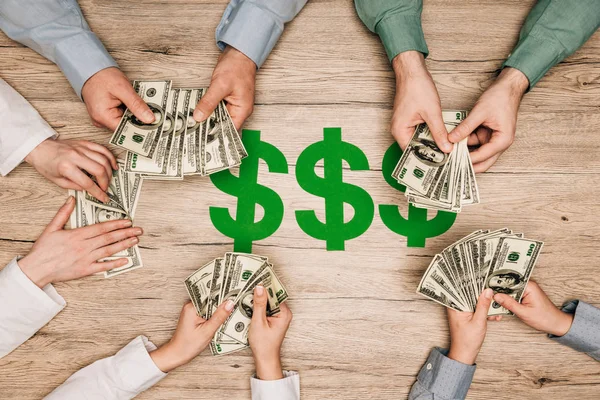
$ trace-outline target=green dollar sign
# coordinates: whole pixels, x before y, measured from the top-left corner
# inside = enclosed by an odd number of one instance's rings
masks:
[[[296,219],[301,229],[309,235],[317,239],[326,241],[327,250],[345,250],[345,241],[359,236],[367,230],[372,222],[374,215],[374,204],[369,194],[361,188],[343,182],[343,175],[342,162],[346,161],[351,170],[368,170],[369,166],[367,158],[359,148],[342,140],[341,128],[324,128],[324,140],[313,144],[306,148],[299,156],[296,169],[296,177],[299,184],[305,191],[325,199],[325,223],[320,221],[313,210],[304,210],[296,211]],[[348,203],[354,208],[354,216],[348,223],[344,222],[344,203]],[[323,158],[324,177],[322,178],[315,173],[315,166]]]
[[[440,235],[447,231],[453,224],[457,217],[456,213],[442,211],[438,211],[435,217],[429,220],[427,218],[427,210],[409,204],[408,215],[406,219],[400,214],[398,205],[379,205],[379,214],[384,224],[392,231],[397,234],[407,237],[407,247],[425,247],[426,239]],[[394,143],[389,147],[384,156],[382,164],[382,171],[384,178],[389,185],[402,192],[406,191],[406,187],[398,183],[391,175],[392,171],[402,155],[402,151],[398,144]]]
[[[257,183],[259,159],[265,160],[270,172],[288,174],[288,165],[285,157],[275,146],[260,140],[260,131],[244,130],[242,139],[249,156],[243,160],[239,170],[239,177],[234,176],[228,169],[210,176],[212,183],[223,192],[238,198],[236,213],[236,219],[232,218],[228,208],[218,207],[210,207],[209,211],[211,220],[216,229],[223,234],[234,239],[234,251],[251,253],[253,241],[260,240],[272,235],[280,226],[284,215],[284,205],[278,194],[271,189]],[[264,217],[259,221],[255,221],[256,204],[258,204],[264,209]]]

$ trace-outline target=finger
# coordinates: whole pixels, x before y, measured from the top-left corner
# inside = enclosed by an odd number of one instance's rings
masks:
[[[473,319],[480,321],[485,321],[487,318],[488,311],[490,307],[492,300],[493,294],[493,290],[489,288],[486,288],[479,297],[476,307],[475,313]]]
[[[60,187],[67,189],[71,189],[80,191],[84,190],[80,186],[69,180],[65,178],[59,178],[52,181]]]
[[[475,108],[464,120],[449,133],[448,138],[450,142],[455,143],[459,142],[468,136],[472,133],[483,123],[485,119],[485,115],[477,111]]]
[[[513,298],[505,294],[499,294],[494,295],[494,300],[503,307],[507,309],[512,312],[519,317],[522,313],[525,308],[526,307],[518,302]]]
[[[288,321],[288,323],[292,321],[293,315],[291,311],[286,303],[281,303],[279,307],[280,307],[280,312],[281,313],[277,314]]]
[[[132,228],[116,230],[96,237],[90,240],[90,244],[94,250],[116,243],[129,238],[141,236],[143,234],[143,230],[137,226]]]
[[[435,141],[437,145],[443,152],[448,153],[452,152],[453,146],[448,139],[448,133],[442,118],[441,112],[437,113],[437,112],[431,115],[424,115],[424,119],[428,126]]]
[[[252,322],[259,324],[267,324],[267,315],[266,315],[268,299],[264,286],[259,285],[254,289],[253,304],[253,309]]]
[[[90,275],[93,274],[121,267],[127,264],[130,261],[126,258],[121,258],[109,261],[99,262],[92,263],[89,268],[90,270]]]
[[[100,154],[87,149],[83,149],[79,151],[81,156],[76,159],[76,164],[82,169],[83,169],[95,177],[98,185],[104,192],[108,189],[112,176],[112,168],[106,159]],[[97,162],[96,158],[100,160],[102,162]]]
[[[127,219],[122,220],[116,220],[104,222],[76,229],[76,231],[79,231],[83,238],[88,239],[96,237],[107,233],[113,231],[121,229],[128,228],[132,226],[132,221]]]
[[[194,119],[199,122],[206,120],[214,111],[218,105],[229,93],[229,88],[223,84],[218,82],[212,82],[207,91],[197,104],[193,114]]]
[[[412,128],[407,129],[403,128],[399,129],[393,129],[392,127],[392,134],[394,138],[401,148],[404,151],[410,142],[410,141],[415,130],[413,126]]]
[[[94,260],[99,260],[108,257],[113,256],[113,255],[129,248],[137,244],[140,240],[136,237],[134,237],[129,239],[118,242],[92,251],[91,255]]]
[[[138,119],[147,124],[153,123],[155,120],[155,116],[149,107],[135,91],[131,85],[127,84],[119,85],[119,89],[113,94],[122,101],[127,107]]]
[[[253,97],[248,101],[250,101],[249,105],[244,105],[235,107],[230,104],[227,104],[226,107],[230,115],[236,129],[239,131],[243,125],[246,119],[252,114],[253,110]]]
[[[106,127],[113,131],[117,128],[122,118],[123,111],[120,107],[116,107],[106,111],[102,115],[97,118],[100,123],[101,127]]]
[[[79,169],[74,167],[67,170],[63,173],[64,176],[88,192],[93,196],[99,200],[106,203],[109,199],[105,192],[98,186],[86,175]]]
[[[500,156],[500,154],[497,154],[489,159],[479,163],[473,165],[475,173],[481,173],[487,171],[497,160]]]
[[[97,163],[103,166],[105,170],[108,181],[106,188],[101,187],[103,190],[107,190],[111,180],[112,180],[113,169],[110,160],[103,154],[89,149],[85,149],[85,155]]]
[[[471,159],[473,164],[476,164],[489,159],[489,158],[502,152],[507,149],[510,145],[510,139],[504,135],[495,133],[497,134],[492,134],[492,135],[488,143],[483,144],[482,146],[474,150],[470,153]]]
[[[48,232],[52,232],[57,231],[63,229],[75,207],[75,200],[73,196],[69,196],[67,200],[64,205],[60,208],[55,216],[45,229],[42,234]]]
[[[478,137],[475,133],[471,133],[473,134],[470,134],[467,141],[467,145],[470,146],[477,146],[481,145],[481,143]]]
[[[96,152],[105,155],[108,160],[110,164],[114,170],[118,169],[118,165],[115,157],[111,151],[105,147],[99,144],[93,142],[87,141],[81,141],[80,143],[84,146]]]
[[[204,325],[213,336],[217,329],[222,325],[232,312],[234,305],[233,301],[229,300],[223,304],[222,303],[208,321]]]

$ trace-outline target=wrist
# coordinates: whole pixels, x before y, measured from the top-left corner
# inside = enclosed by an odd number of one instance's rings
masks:
[[[515,96],[521,99],[526,92],[529,87],[529,81],[525,74],[519,70],[511,67],[507,67],[502,70],[497,79],[498,83],[504,86]]]
[[[283,373],[279,354],[275,354],[267,357],[255,357],[255,361],[256,373],[257,378],[261,380],[276,380],[283,379]]]
[[[153,361],[158,368],[165,373],[167,373],[180,366],[185,364],[190,361],[183,357],[179,356],[173,347],[172,343],[169,342],[152,352],[149,353]]]
[[[17,261],[17,264],[21,270],[34,284],[40,288],[42,288],[51,283],[53,283],[49,275],[42,272],[45,269],[38,266],[36,262],[31,260],[29,256],[25,256],[25,257]]]
[[[428,74],[423,54],[417,51],[412,50],[410,51],[406,51],[399,54],[392,60],[392,66],[397,78],[406,78],[419,75]]]
[[[252,59],[251,59],[242,52],[231,46],[227,45],[222,54],[223,58],[227,57],[231,57],[234,61],[236,66],[240,66],[244,69],[249,71],[253,74],[257,73],[256,72],[257,66]]]
[[[566,335],[569,331],[573,323],[574,315],[569,313],[566,313],[557,309],[557,313],[556,318],[551,327],[547,333],[558,337]]]
[[[479,351],[474,351],[462,349],[457,349],[451,345],[447,357],[451,359],[462,363],[468,365],[474,365]]]
[[[49,144],[48,140],[53,140],[51,139],[46,139],[40,143],[32,150],[27,155],[24,159],[24,161],[33,166],[34,166],[38,157],[37,156],[43,149],[45,147]]]

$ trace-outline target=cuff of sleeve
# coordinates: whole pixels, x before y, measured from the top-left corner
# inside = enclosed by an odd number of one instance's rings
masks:
[[[529,90],[546,74],[549,69],[561,60],[561,52],[551,41],[538,38],[533,31],[521,41],[520,41],[504,63],[501,68],[510,67],[520,70],[529,80]]]
[[[437,397],[448,399],[464,399],[470,387],[476,367],[475,365],[467,365],[457,361],[447,358],[447,350],[435,347],[431,352],[425,364],[419,373],[418,380],[426,389]]]
[[[63,72],[77,94],[81,99],[81,91],[83,86],[88,79],[100,70],[110,67],[118,67],[117,63],[108,53],[101,42],[95,34],[89,31],[85,31],[61,41],[56,47],[56,63]]]
[[[9,281],[12,279],[15,285],[22,289],[36,306],[53,314],[53,316],[59,312],[66,306],[66,302],[63,297],[59,295],[55,288],[50,283],[41,289],[30,280],[23,272],[18,264],[19,257],[15,257],[6,268]]]
[[[426,58],[429,53],[422,29],[420,15],[391,14],[380,21],[375,27],[375,31],[379,36],[383,44],[390,62],[399,54],[406,51],[413,50],[420,51]]]
[[[574,300],[565,304],[561,310],[568,313],[574,314],[573,322],[569,331],[564,336],[560,337],[552,335],[547,335],[551,338],[564,345],[566,345],[574,349],[589,354],[598,352],[600,355],[600,331],[599,327],[600,319],[600,309],[578,300]]]
[[[248,57],[260,68],[274,47],[282,33],[284,28],[283,24],[270,12],[251,2],[241,2],[226,11],[216,31],[216,38],[218,47],[222,50],[228,45],[236,49],[244,54]]]
[[[298,373],[294,371],[283,371],[284,378],[279,380],[269,381],[259,380],[254,375],[251,379],[252,400],[258,400],[274,399],[281,400],[299,400],[300,388],[300,378]]]
[[[42,129],[31,132],[32,136],[28,137],[18,148],[14,149],[8,157],[0,163],[0,175],[5,176],[9,174],[12,170],[22,163],[29,153],[45,140],[49,138],[56,138],[57,134],[49,125],[45,124],[40,127]]]
[[[122,349],[115,355],[114,365],[119,369],[119,376],[126,377],[123,381],[129,392],[138,394],[146,390],[157,383],[167,375],[158,368],[150,356],[149,352],[156,350],[156,346],[144,336],[138,336]]]

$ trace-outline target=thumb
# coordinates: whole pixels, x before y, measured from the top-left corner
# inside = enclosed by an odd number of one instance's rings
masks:
[[[453,145],[449,142],[448,137],[448,133],[442,118],[441,112],[430,115],[425,115],[424,119],[437,145],[442,151],[446,153],[450,153],[453,149]]]
[[[227,96],[228,92],[227,87],[221,84],[217,83],[213,83],[209,87],[207,91],[197,104],[194,111],[193,116],[194,119],[199,122],[206,120],[214,111],[220,102]]]
[[[225,303],[220,305],[216,311],[211,317],[204,325],[214,334],[219,328],[227,319],[231,313],[234,307],[234,302],[228,299]]]
[[[495,301],[502,306],[512,312],[519,317],[525,307],[510,296],[503,294],[497,294],[493,297]]]
[[[156,119],[154,114],[149,107],[139,95],[135,91],[132,86],[127,85],[123,85],[121,89],[115,94],[138,119],[147,124],[153,123]]]
[[[476,320],[485,322],[487,320],[487,316],[492,300],[493,294],[493,290],[489,288],[486,288],[479,297],[476,307],[474,318]]]
[[[63,206],[59,209],[57,213],[50,223],[48,224],[43,233],[58,231],[63,229],[75,207],[75,200],[73,196],[69,196],[69,197]]]
[[[266,324],[267,322],[266,309],[267,311],[267,295],[265,289],[261,284],[255,288],[254,292],[253,303],[253,310],[252,323],[257,323]]]
[[[457,143],[467,137],[472,133],[484,122],[485,116],[482,114],[478,113],[476,109],[475,109],[457,126],[450,132],[448,136],[449,140],[453,143]]]

